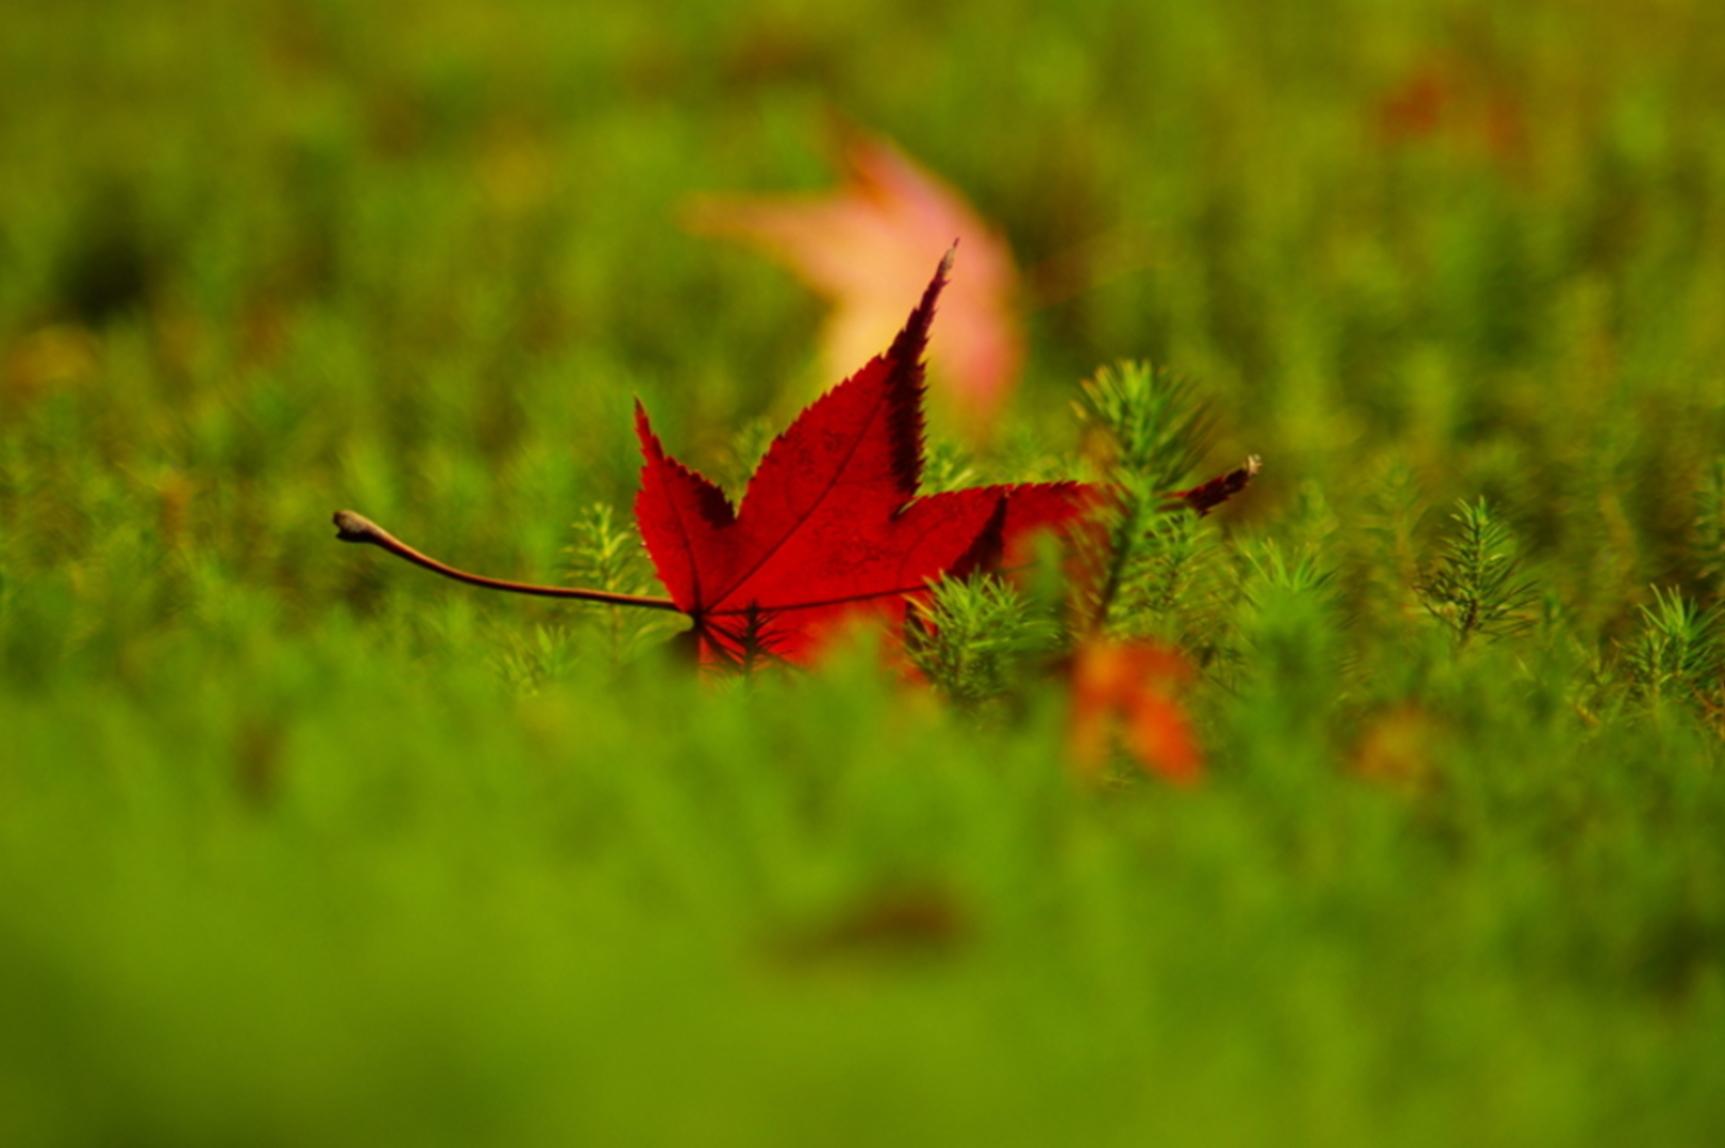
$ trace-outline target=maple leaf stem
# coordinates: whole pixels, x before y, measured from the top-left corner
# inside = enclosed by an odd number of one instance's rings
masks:
[[[334,513],[333,520],[338,529],[337,538],[346,542],[371,544],[407,561],[445,577],[479,587],[506,592],[546,597],[597,602],[618,606],[628,606],[675,611],[679,609],[671,599],[594,590],[540,585],[502,580],[461,571],[436,560],[407,545],[365,517],[349,510],[341,510]]]

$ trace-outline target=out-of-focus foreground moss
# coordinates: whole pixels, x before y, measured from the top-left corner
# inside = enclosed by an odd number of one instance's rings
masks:
[[[1725,572],[1718,486],[1725,372],[1725,8],[1709,0],[1253,3],[592,3],[22,3],[0,6],[0,1136],[19,1144],[943,1143],[1704,1144],[1725,1129],[1725,789],[1719,776],[1717,656],[1671,692],[1645,673],[1655,584],[1707,609]],[[1009,442],[1068,451],[1075,384],[1105,361],[1138,356],[1180,368],[1214,404],[1217,467],[1262,452],[1265,477],[1224,515],[1241,552],[1309,555],[1332,579],[1252,601],[1244,663],[1194,699],[1212,775],[1193,793],[1141,782],[1096,792],[1068,779],[1057,681],[984,729],[854,657],[809,677],[699,686],[650,652],[614,673],[603,627],[547,603],[488,600],[330,539],[329,511],[347,504],[469,568],[555,579],[581,508],[632,497],[635,395],[692,463],[721,471],[738,429],[811,398],[818,304],[758,257],[685,235],[675,221],[691,192],[825,187],[834,118],[889,135],[997,219],[1030,271],[1032,354]],[[1528,633],[1457,648],[1417,604],[1453,501],[1485,495],[1519,538],[1540,600]]]

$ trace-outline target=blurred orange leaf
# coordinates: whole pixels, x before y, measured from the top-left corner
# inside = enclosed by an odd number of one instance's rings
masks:
[[[1089,776],[1099,773],[1105,762],[1111,734],[1117,725],[1126,750],[1144,770],[1180,785],[1196,784],[1203,772],[1202,754],[1189,718],[1178,696],[1178,689],[1195,675],[1190,663],[1173,647],[1147,642],[1115,642],[1092,640],[1079,647],[1072,662],[1072,713],[1068,745],[1076,765]]]

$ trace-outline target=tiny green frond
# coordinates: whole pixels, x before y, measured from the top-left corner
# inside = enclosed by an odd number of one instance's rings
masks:
[[[1641,606],[1642,628],[1626,649],[1626,660],[1640,691],[1651,697],[1681,696],[1698,697],[1717,686],[1721,671],[1725,666],[1725,651],[1720,647],[1725,620],[1716,606],[1705,607],[1675,590],[1665,591],[1655,586],[1653,603]]]
[[[574,672],[578,659],[578,645],[572,641],[568,627],[539,625],[531,630],[514,634],[504,639],[504,648],[491,659],[492,666],[511,688],[522,694],[536,694],[549,684],[568,679]]]
[[[1436,567],[1416,588],[1427,611],[1450,629],[1458,646],[1464,646],[1476,635],[1503,637],[1525,632],[1535,622],[1530,613],[1538,598],[1537,586],[1523,575],[1516,540],[1508,528],[1494,517],[1484,498],[1475,503],[1461,502],[1452,517],[1455,526]]]
[[[979,479],[968,453],[954,443],[942,441],[928,447],[921,482],[921,489],[924,495],[953,491],[978,484]]]
[[[1231,565],[1220,532],[1212,521],[1187,513],[1164,513],[1150,519],[1142,535],[1135,540],[1136,555],[1123,571],[1103,633],[1116,638],[1152,637],[1182,645],[1195,655],[1217,646],[1225,601],[1233,596],[1228,572]]]
[[[1130,476],[1158,494],[1174,489],[1199,461],[1209,423],[1189,381],[1169,369],[1140,362],[1125,362],[1098,370],[1094,378],[1081,385],[1080,419],[1105,431],[1112,442],[1111,468],[1116,476]]]
[[[1302,547],[1292,559],[1281,547],[1269,539],[1244,551],[1247,573],[1242,590],[1243,597],[1251,604],[1261,606],[1266,595],[1315,595],[1331,592],[1334,571],[1321,567],[1314,549]]]
[[[965,579],[943,579],[933,583],[927,599],[913,600],[906,645],[914,663],[944,693],[963,708],[976,709],[1009,692],[1019,671],[1029,659],[1052,650],[1060,633],[1052,618],[1039,614],[1013,585],[995,576],[980,575]]]
[[[565,550],[565,573],[571,583],[612,593],[640,594],[649,593],[655,584],[641,542],[633,529],[617,523],[614,510],[609,504],[593,503],[572,524],[573,541]],[[662,631],[665,620],[642,612],[608,605],[603,608],[607,648],[613,664],[622,664],[639,646],[644,635]]]
[[[1207,419],[1188,381],[1163,368],[1130,362],[1100,369],[1093,380],[1083,384],[1079,416],[1100,435],[1098,466],[1114,497],[1101,512],[1103,523],[1102,545],[1091,557],[1095,572],[1090,602],[1084,604],[1089,626],[1100,633],[1117,631],[1127,616],[1171,608],[1181,586],[1189,584],[1203,530],[1190,515],[1165,513],[1165,496],[1181,484],[1201,455]]]

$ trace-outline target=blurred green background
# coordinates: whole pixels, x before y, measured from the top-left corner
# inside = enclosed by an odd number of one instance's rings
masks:
[[[1715,602],[1725,564],[1725,8],[1712,0],[1311,0],[666,4],[16,1],[0,8],[0,1131],[6,1144],[962,1143],[1707,1144],[1725,1135],[1725,880]],[[570,573],[571,522],[596,503],[626,514],[638,467],[629,409],[638,394],[679,456],[731,478],[739,436],[812,396],[821,304],[759,256],[685,234],[675,220],[691,193],[827,188],[835,119],[876,130],[961,189],[1010,238],[1030,280],[1030,364],[995,468],[1057,469],[1076,441],[1075,385],[1106,361],[1142,357],[1183,370],[1213,407],[1217,469],[1258,451],[1268,469],[1215,534],[1223,553],[1298,552],[1335,575],[1321,592],[1244,602],[1244,669],[1195,698],[1213,777],[1193,794],[1132,780],[1095,793],[1065,775],[1062,691],[1045,682],[983,728],[854,656],[806,677],[697,685],[653,652],[614,668],[605,624],[573,608],[479,596],[330,540],[329,512],[346,504],[464,567],[549,581]],[[1456,652],[1416,603],[1454,500],[1487,496],[1520,540],[1541,601],[1530,635]],[[1667,698],[1646,667],[1658,659],[1655,584],[1699,610]]]

